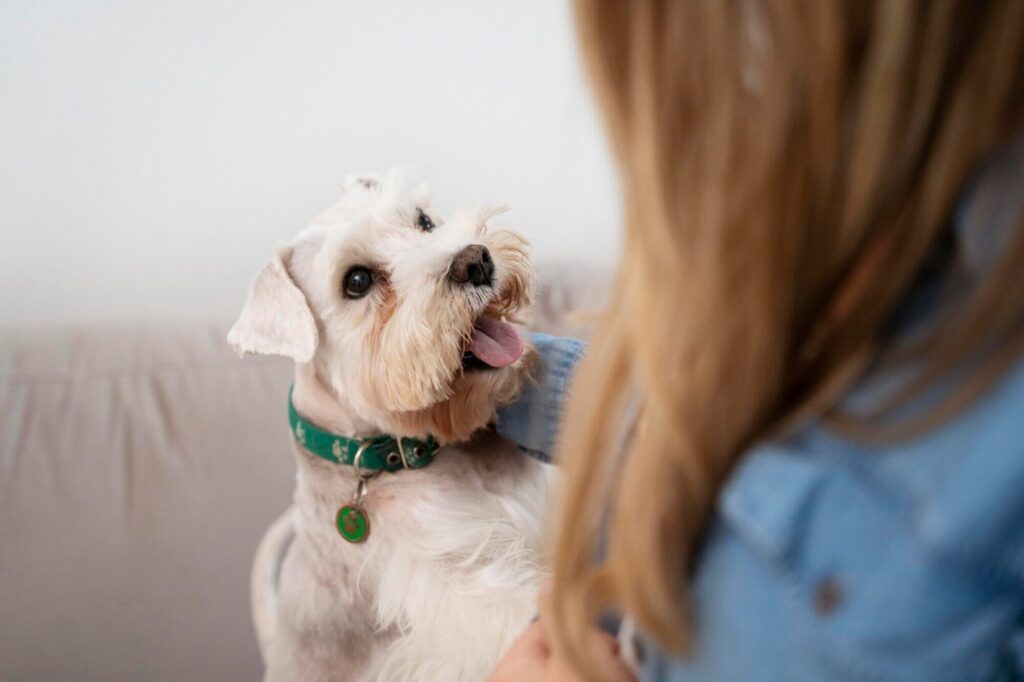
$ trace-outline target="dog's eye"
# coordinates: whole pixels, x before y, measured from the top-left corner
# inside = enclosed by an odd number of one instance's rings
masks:
[[[370,289],[373,283],[373,274],[366,268],[361,266],[357,266],[350,269],[346,274],[344,278],[344,293],[346,297],[355,299],[360,298],[366,295]]]
[[[429,232],[435,228],[435,225],[431,218],[421,209],[417,208],[417,219],[416,224],[422,231]]]

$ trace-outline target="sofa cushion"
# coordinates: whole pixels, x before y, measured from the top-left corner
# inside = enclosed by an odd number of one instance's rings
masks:
[[[254,680],[262,674],[248,609],[248,568],[261,532],[289,503],[294,475],[284,405],[292,368],[284,360],[261,358],[239,360],[224,343],[225,328],[211,325],[200,329],[125,326],[0,333],[0,598],[4,618],[0,631],[0,678],[7,680]]]

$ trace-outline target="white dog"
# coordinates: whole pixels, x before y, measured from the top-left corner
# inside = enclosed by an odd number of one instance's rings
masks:
[[[291,414],[298,468],[294,505],[267,532],[257,553],[252,579],[254,621],[269,680],[295,682],[330,680],[417,680],[447,682],[482,680],[534,614],[538,586],[544,577],[541,522],[550,468],[527,457],[485,427],[494,419],[496,407],[513,399],[527,379],[533,355],[511,324],[529,303],[532,272],[525,239],[514,231],[488,228],[495,211],[462,212],[446,223],[432,210],[423,188],[414,188],[401,172],[386,177],[350,178],[342,199],[274,255],[252,283],[247,302],[227,340],[239,352],[281,354],[297,361]]]

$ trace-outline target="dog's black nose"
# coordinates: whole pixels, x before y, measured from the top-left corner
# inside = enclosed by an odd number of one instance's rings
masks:
[[[491,285],[494,273],[494,265],[490,253],[486,247],[474,244],[466,247],[455,256],[449,269],[448,276],[451,280],[457,283],[478,286]]]

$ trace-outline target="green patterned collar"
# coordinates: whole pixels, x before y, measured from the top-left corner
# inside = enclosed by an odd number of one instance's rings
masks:
[[[423,468],[432,462],[439,448],[437,441],[430,435],[426,439],[400,438],[384,434],[357,438],[340,436],[321,429],[301,417],[295,409],[290,388],[288,397],[289,418],[292,434],[302,447],[318,457],[338,464],[355,465],[357,456],[360,471],[381,471],[394,472],[405,468],[414,469]]]

